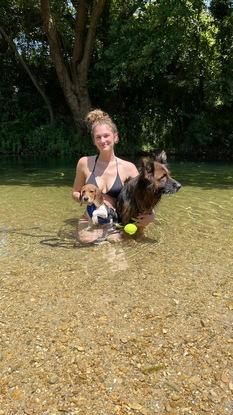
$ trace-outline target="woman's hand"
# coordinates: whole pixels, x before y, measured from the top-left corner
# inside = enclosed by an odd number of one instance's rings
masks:
[[[141,227],[145,227],[154,220],[155,216],[154,212],[150,212],[152,213],[145,213],[139,214],[137,218],[135,223],[139,228]]]
[[[72,196],[72,197],[75,201],[80,202],[80,192],[76,191],[73,191]]]

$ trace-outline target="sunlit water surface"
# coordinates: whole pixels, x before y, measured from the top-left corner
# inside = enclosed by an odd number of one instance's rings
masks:
[[[149,271],[158,275],[158,271],[166,274],[168,279],[181,272],[187,276],[198,272],[198,268],[203,273],[211,271],[226,273],[232,262],[232,242],[233,166],[227,165],[182,163],[170,165],[173,176],[184,185],[178,194],[164,197],[156,209],[156,221],[148,227],[146,233],[147,239],[143,242],[126,244],[94,246],[82,248],[75,247],[74,234],[78,219],[84,208],[75,203],[71,198],[71,191],[75,167],[35,167],[22,164],[12,166],[5,164],[1,166],[0,189],[0,256],[4,264],[16,269],[21,267],[23,262],[33,269],[39,268],[41,272],[53,272],[55,268],[82,270],[89,275],[98,272],[106,276],[127,270],[127,280],[139,269],[143,274]]]

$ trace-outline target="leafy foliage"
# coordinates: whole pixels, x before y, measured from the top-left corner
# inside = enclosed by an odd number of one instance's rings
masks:
[[[132,0],[108,0],[97,31],[92,63],[89,70],[88,88],[93,107],[101,107],[112,115],[118,126],[121,138],[118,151],[132,155],[141,150],[151,150],[156,147],[165,147],[168,151],[195,154],[199,157],[228,158],[233,154],[233,140],[231,124],[233,101],[233,5],[231,0],[212,0],[208,9],[203,0],[158,0],[154,1]],[[86,153],[93,150],[91,141],[83,140],[81,133],[75,131],[74,124],[66,101],[61,91],[53,65],[50,58],[48,44],[42,26],[39,0],[3,0],[0,15],[0,24],[7,28],[9,33],[51,101],[57,120],[52,127],[48,125],[46,110],[43,102],[18,65],[10,50],[0,43],[0,70],[3,75],[0,81],[0,106],[5,110],[0,112],[0,128],[1,140],[0,151],[6,153],[29,153],[70,154],[75,152]],[[71,71],[71,56],[74,40],[75,11],[72,2],[53,0],[51,6],[62,46],[62,52],[67,65]]]

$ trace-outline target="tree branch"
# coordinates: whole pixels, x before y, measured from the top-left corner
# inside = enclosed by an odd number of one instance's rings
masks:
[[[48,99],[44,92],[39,85],[36,79],[25,62],[23,58],[18,51],[16,46],[14,42],[10,39],[4,29],[0,26],[0,32],[14,53],[16,57],[30,78],[32,82],[36,88],[43,99],[49,112],[50,116],[50,122],[52,123],[54,120],[54,116],[51,104]]]
[[[88,9],[85,0],[75,1],[73,0],[73,4],[76,9],[77,13],[76,12],[75,31],[75,37],[73,49],[73,55],[72,57],[73,65],[76,66],[76,64],[80,63],[82,59],[83,55],[85,40],[85,36],[87,17],[87,11]]]
[[[50,8],[50,4],[49,0],[41,0],[41,13],[44,26],[46,32],[48,37],[52,59],[54,63],[60,83],[66,96],[68,95],[72,95],[72,85],[62,54],[62,50],[59,38],[52,16]]]
[[[82,62],[81,64],[84,69],[85,67],[86,75],[90,64],[91,57],[91,54],[93,47],[95,39],[96,32],[97,26],[98,23],[106,2],[106,0],[94,0],[94,3],[91,15],[90,21],[90,25],[88,31]]]

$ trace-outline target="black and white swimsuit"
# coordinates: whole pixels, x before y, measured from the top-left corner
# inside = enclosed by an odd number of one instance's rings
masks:
[[[108,195],[116,199],[120,192],[123,187],[123,184],[120,178],[118,170],[118,166],[117,157],[116,159],[116,165],[117,173],[116,178],[112,186],[106,193]],[[95,169],[99,155],[97,155],[95,159],[95,161],[93,169],[90,176],[89,177],[86,182],[86,184],[92,184],[98,187],[98,185],[96,181],[95,173]]]

